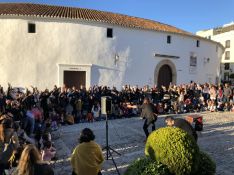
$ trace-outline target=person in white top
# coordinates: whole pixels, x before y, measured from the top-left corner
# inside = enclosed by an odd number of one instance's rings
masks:
[[[95,120],[99,120],[100,116],[100,108],[101,110],[100,105],[101,104],[97,103],[95,104],[94,104],[91,111]]]

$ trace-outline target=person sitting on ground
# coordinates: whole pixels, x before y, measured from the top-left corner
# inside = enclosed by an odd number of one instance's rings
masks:
[[[90,112],[88,112],[87,115],[86,120],[89,122],[93,122],[94,120],[93,114]]]
[[[104,159],[101,148],[98,144],[94,142],[95,136],[90,128],[86,128],[82,130],[79,141],[80,141],[80,143],[74,150],[71,157],[71,163],[73,170],[73,175],[101,175],[101,164],[103,163]]]
[[[46,132],[42,134],[44,135],[41,136],[39,143],[40,141],[40,147],[39,148],[40,150],[44,148],[47,141],[48,142],[52,142],[51,135],[51,133],[50,132]]]
[[[15,152],[16,154],[18,147],[19,149],[19,140],[16,132],[13,127],[13,123],[12,119],[7,116],[8,115],[4,115],[1,117],[0,126],[0,175],[1,175],[4,173],[5,169],[9,169],[11,165],[10,164],[10,160]],[[12,161],[11,163],[13,163]]]
[[[210,105],[210,112],[215,112],[216,110],[216,105],[214,100],[211,100]]]
[[[55,158],[56,150],[52,145],[52,142],[50,141],[48,141],[44,143],[44,149],[42,151],[42,159],[43,161],[47,161],[49,162],[53,159]]]
[[[42,161],[41,156],[38,150],[34,145],[30,144],[26,146],[23,151],[17,168],[16,169],[14,173],[14,175],[54,175],[54,173],[51,167],[47,164]]]
[[[225,112],[229,112],[231,108],[230,103],[229,102],[225,102],[224,107],[225,108],[223,108]]]
[[[96,121],[100,120],[100,113],[101,107],[100,109],[100,105],[98,102],[94,104],[91,111],[95,120]]]
[[[196,142],[198,137],[196,132],[195,130],[190,123],[186,120],[181,118],[177,118],[175,119],[171,116],[167,116],[165,119],[165,124],[166,122],[167,126],[170,126],[177,127],[183,130],[193,137],[195,140]]]
[[[15,130],[17,133],[19,140],[20,144],[25,143],[36,144],[35,141],[35,139],[29,137],[26,133],[21,127],[19,123],[15,122]]]
[[[49,116],[50,114],[51,122],[51,130],[54,131],[58,130],[58,123],[59,117],[54,108],[53,109],[50,113]]]

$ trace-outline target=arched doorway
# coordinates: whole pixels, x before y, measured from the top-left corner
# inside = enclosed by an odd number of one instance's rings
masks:
[[[161,85],[168,87],[170,83],[176,84],[177,75],[176,71],[176,67],[174,63],[172,61],[168,60],[162,60],[162,61],[158,63],[155,69],[154,76],[154,83],[159,87],[163,86]]]
[[[172,71],[169,65],[163,65],[159,70],[158,79],[158,83],[156,84],[160,87],[162,86],[169,87],[169,86],[172,81]]]

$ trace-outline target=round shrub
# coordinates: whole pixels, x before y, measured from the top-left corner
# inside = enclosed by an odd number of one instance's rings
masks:
[[[147,158],[140,158],[136,160],[129,166],[124,174],[125,175],[141,175],[141,174],[145,169],[147,165],[153,162],[151,159]]]
[[[144,158],[140,158],[135,161],[129,166],[124,174],[125,175],[172,175],[166,166],[156,161],[154,161],[151,159],[146,157]]]
[[[141,175],[173,175],[166,166],[161,163],[156,161],[157,162],[153,162],[149,164],[148,164],[144,170]]]
[[[153,160],[156,160],[167,166],[171,173],[178,175],[187,175],[192,173],[190,172],[196,172],[198,166],[199,156],[199,149],[197,144],[193,138],[188,134],[184,131],[178,128],[170,127],[164,127],[166,128],[161,128],[151,133],[148,138],[147,141],[145,148],[145,152],[146,156],[150,156]]]
[[[203,152],[200,152],[200,154],[199,165],[197,170],[195,174],[204,175],[215,175],[216,170],[216,166],[215,162],[211,159],[209,155]]]

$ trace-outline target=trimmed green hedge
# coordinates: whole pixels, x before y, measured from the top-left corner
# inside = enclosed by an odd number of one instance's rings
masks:
[[[140,158],[136,160],[135,160],[127,169],[124,175],[141,175],[141,173],[145,170],[146,166],[152,162],[152,160],[148,158]]]
[[[125,175],[172,175],[166,166],[158,162],[156,162],[149,158],[145,157],[146,158],[140,158],[135,161],[129,166],[124,174]]]
[[[215,162],[211,159],[209,155],[201,151],[200,154],[199,165],[198,169],[194,175],[215,175],[216,171],[216,166]]]
[[[215,175],[216,169],[216,165],[214,161],[204,152],[200,152],[197,144],[193,138],[188,134],[179,128],[167,127],[165,128],[161,128],[154,132],[149,136],[145,147],[145,151],[146,157],[138,159],[131,164],[127,169],[124,175]]]
[[[164,127],[166,128],[161,128],[155,131],[149,135],[145,148],[145,152],[146,156],[150,156],[152,160],[155,160],[167,166],[171,173],[178,175],[188,175],[192,173],[197,171],[199,160],[199,149],[197,144],[191,136],[184,131],[178,128],[170,127]]]

